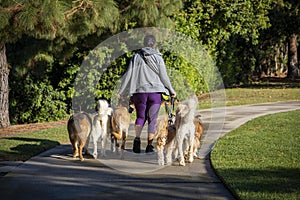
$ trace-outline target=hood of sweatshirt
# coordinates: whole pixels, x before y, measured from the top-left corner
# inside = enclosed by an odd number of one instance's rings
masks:
[[[141,51],[144,57],[145,56],[149,56],[155,54],[161,55],[161,53],[157,50],[153,48],[149,47],[145,47],[141,49]]]

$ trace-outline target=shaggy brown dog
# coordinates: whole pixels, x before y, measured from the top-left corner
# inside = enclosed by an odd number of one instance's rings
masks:
[[[82,152],[84,148],[86,154],[88,153],[87,146],[87,141],[90,134],[92,130],[92,120],[93,120],[91,115],[87,113],[81,112],[82,113],[77,113],[71,116],[68,121],[67,126],[70,141],[73,147],[73,157],[75,158],[79,155],[81,161],[85,160],[84,159],[82,153]]]
[[[118,151],[118,140],[122,139],[121,150],[121,159],[124,159],[124,152],[126,139],[127,139],[130,122],[130,115],[127,108],[128,104],[123,105],[122,103],[119,103],[117,107],[114,109],[111,120],[111,124],[113,139],[114,144],[113,151]]]
[[[201,119],[201,115],[196,115],[194,118],[193,122],[195,126],[195,133],[193,149],[193,153],[194,157],[198,157],[198,149],[200,148],[201,144],[201,138],[203,134],[204,130],[203,124]],[[186,149],[185,153],[185,157],[187,160],[188,149]]]
[[[168,116],[164,115],[165,116],[160,116],[157,121],[157,128],[156,137],[157,141],[158,159],[158,164],[160,165],[164,165],[166,161],[167,166],[168,165],[172,163],[172,156],[177,159],[177,153],[179,152],[175,152],[175,145],[176,129],[175,124],[169,125],[168,120],[169,122],[169,120]],[[200,118],[202,116],[197,114],[194,118],[193,122],[195,126],[194,144],[193,147],[192,154],[197,157],[197,151],[200,147],[201,143],[200,144],[201,138],[201,137],[204,131],[203,124]],[[188,153],[189,147],[187,141],[185,141],[185,159],[188,159]]]
[[[162,116],[160,116],[157,120],[157,129],[155,137],[157,140],[157,146],[158,160],[158,164],[160,165],[164,165],[165,163],[165,159],[167,164],[171,164],[171,162],[172,158],[165,158],[165,154],[166,155],[170,155],[170,157],[174,148],[173,143],[173,142],[176,135],[176,131],[175,126],[174,124],[170,125],[169,124],[169,117],[166,115]]]

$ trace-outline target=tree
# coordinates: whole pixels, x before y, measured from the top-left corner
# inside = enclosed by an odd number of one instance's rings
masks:
[[[300,75],[299,63],[298,59],[297,46],[297,36],[296,34],[292,34],[290,38],[289,45],[288,65],[288,72],[287,76],[290,78],[299,77]]]
[[[36,66],[36,58],[52,61],[43,67],[49,71],[53,67],[52,73],[66,71],[72,71],[69,76],[74,78],[74,71],[77,67],[79,58],[88,51],[94,48],[97,44],[118,31],[122,31],[137,27],[152,26],[170,27],[172,23],[171,17],[181,8],[181,1],[161,0],[155,1],[151,0],[139,1],[117,0],[57,0],[53,1],[47,0],[36,1],[32,0],[20,0],[16,1],[6,0],[2,0],[0,6],[0,44],[11,44],[20,41],[28,40],[35,41],[41,39],[41,47],[37,46],[34,52],[26,52],[26,62],[23,62],[23,67],[28,69]],[[63,77],[62,85],[69,85],[71,81],[67,77]],[[8,108],[5,113],[1,108],[1,112],[9,123]],[[1,69],[8,66],[6,61],[0,64]],[[0,127],[4,127],[10,125],[8,123],[4,124],[1,118]],[[7,96],[1,95],[0,100],[4,100],[8,102]],[[56,80],[62,74],[54,74]],[[3,59],[6,51],[2,51]],[[14,47],[18,47],[18,42]],[[72,63],[74,59],[77,63]],[[63,70],[56,68],[64,68]],[[69,90],[65,92],[71,93]]]
[[[300,75],[299,64],[299,60],[297,51],[299,40],[300,26],[299,3],[300,1],[290,0],[283,1],[283,0],[273,1],[268,16],[270,20],[271,27],[265,30],[261,31],[261,35],[260,40],[257,51],[259,51],[258,56],[257,73],[259,77],[261,75],[266,76],[279,76],[296,77]]]
[[[176,30],[182,32],[203,44],[216,60],[217,65],[223,77],[224,82],[232,84],[241,80],[241,78],[247,79],[246,75],[252,69],[251,62],[245,62],[245,60],[250,61],[251,59],[249,54],[245,55],[241,55],[242,52],[247,53],[250,45],[256,45],[259,39],[260,31],[269,27],[268,11],[270,10],[271,1],[253,1],[249,0],[241,1],[228,1],[224,0],[220,1],[212,0],[203,1],[197,0],[198,1],[187,0],[184,5],[184,9],[175,16],[176,24]]]
[[[8,80],[9,71],[7,62],[6,57],[5,45],[4,44],[0,44],[0,123],[0,127],[6,127],[10,125],[9,116],[9,106],[8,97],[9,93]]]
[[[114,19],[118,18],[118,11],[115,2],[110,0],[79,0],[75,1],[69,0],[64,1],[56,0],[58,1],[43,0],[39,1],[29,0],[22,0],[16,1],[6,0],[2,0],[0,7],[0,79],[0,89],[1,87],[0,98],[1,107],[0,114],[0,127],[5,127],[10,126],[8,104],[8,93],[9,89],[8,84],[9,69],[6,57],[5,44],[15,42],[25,35],[36,38],[51,40],[59,38],[66,43],[74,43],[78,38],[83,37],[92,33],[102,34],[104,30],[113,30],[115,27]]]

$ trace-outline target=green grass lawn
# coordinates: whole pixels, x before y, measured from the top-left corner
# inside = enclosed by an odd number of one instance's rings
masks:
[[[24,161],[44,151],[54,147],[62,143],[69,142],[68,134],[66,126],[60,126],[60,127],[43,130],[39,131],[35,131],[23,134],[19,134],[11,137],[0,138],[0,160],[17,161]]]
[[[226,185],[239,196],[240,199],[275,199],[281,200],[284,199],[300,199],[300,130],[299,126],[300,118],[300,110],[269,115],[252,120],[227,134],[223,138],[219,139],[211,154],[212,163],[218,175],[225,181]]]
[[[277,102],[291,100],[300,100],[300,85],[297,89],[297,87],[293,88],[256,88],[258,87],[252,88],[238,88],[226,89],[225,92],[225,101],[223,105],[230,106],[244,105],[251,104],[255,104],[271,102]],[[213,100],[210,95],[203,95],[199,102],[199,107],[200,109],[204,109],[212,107],[212,102]],[[220,99],[216,98],[218,102]]]

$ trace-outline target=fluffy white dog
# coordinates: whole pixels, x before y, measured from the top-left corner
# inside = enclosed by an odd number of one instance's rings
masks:
[[[98,112],[97,113],[93,118],[93,126],[90,138],[92,139],[93,145],[93,157],[97,159],[98,154],[97,145],[99,138],[101,141],[101,156],[106,156],[106,145],[107,139],[109,135],[109,127],[111,115],[113,110],[109,105],[107,101],[100,99],[102,100],[98,100],[97,105]]]
[[[189,162],[193,162],[194,156],[194,151],[195,129],[194,118],[195,114],[198,104],[198,100],[196,95],[193,95],[193,96],[186,100],[182,102],[178,105],[176,110],[175,125],[176,129],[175,144],[175,153],[176,151],[178,153],[178,157],[179,165],[184,166],[185,166],[184,150],[188,149],[187,150],[187,155],[186,155],[188,163]],[[184,148],[184,144],[188,145],[186,146],[188,147]],[[186,142],[183,141],[186,140]]]

